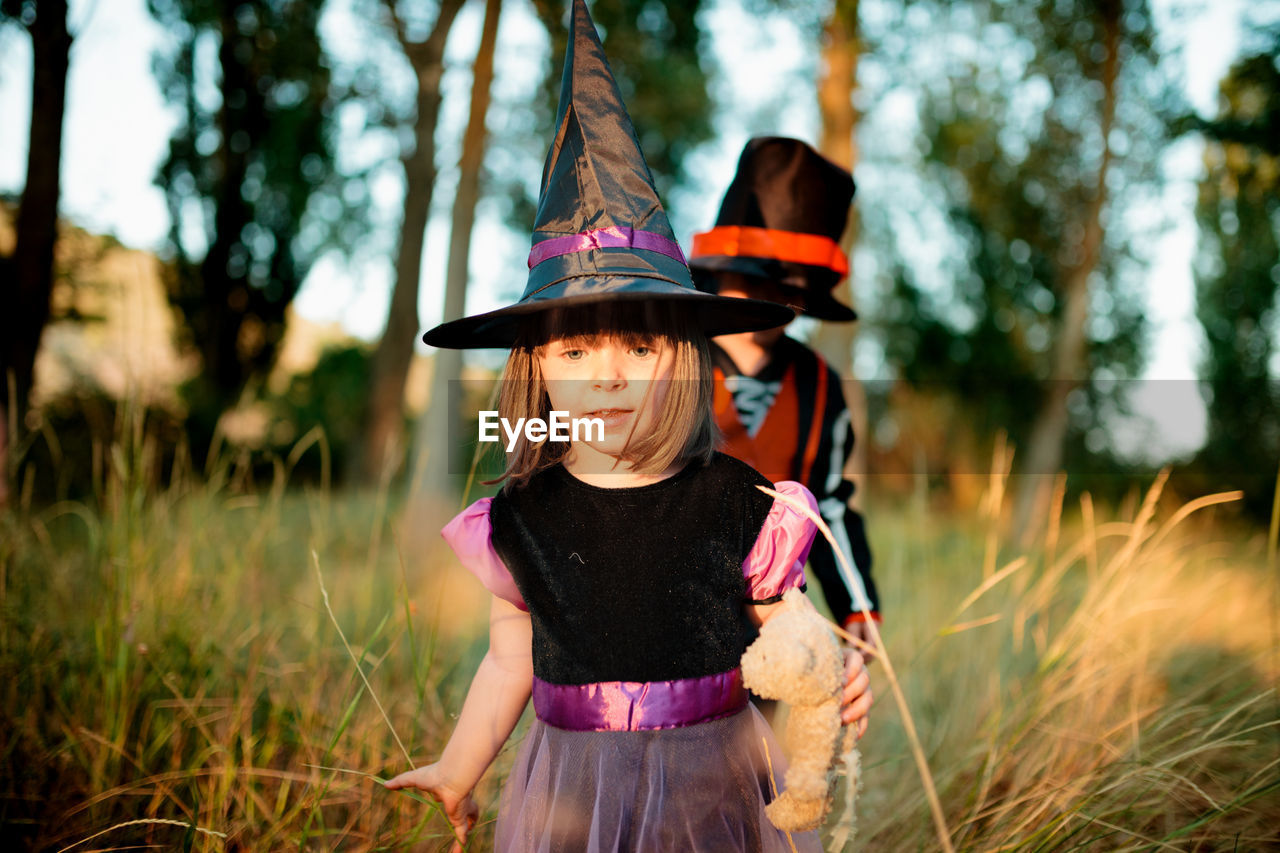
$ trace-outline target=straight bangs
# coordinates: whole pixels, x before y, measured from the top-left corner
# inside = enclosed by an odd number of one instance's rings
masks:
[[[518,337],[517,345],[523,343],[538,349],[553,341],[562,341],[574,344],[586,344],[603,337],[616,339],[628,346],[641,345],[661,338],[687,337],[688,330],[681,328],[685,313],[677,309],[667,300],[620,301],[614,300],[573,307],[553,307],[531,316]],[[693,328],[693,333],[702,334]]]
[[[503,373],[498,403],[499,416],[513,423],[519,418],[550,418],[549,401],[538,361],[546,344],[556,341],[587,347],[602,338],[614,339],[628,347],[662,344],[674,352],[670,378],[663,382],[661,408],[654,413],[652,431],[629,442],[619,459],[630,463],[633,472],[654,476],[679,462],[709,462],[718,438],[711,407],[713,383],[708,342],[691,313],[670,299],[637,301],[608,301],[586,306],[549,309],[529,317],[522,326]],[[531,442],[521,433],[508,456],[504,474],[492,483],[505,481],[504,489],[517,488],[539,471],[560,463],[571,445],[564,442]],[[657,389],[651,382],[645,394],[654,394]]]

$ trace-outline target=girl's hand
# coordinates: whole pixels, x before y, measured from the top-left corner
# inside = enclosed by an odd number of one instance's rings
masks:
[[[424,792],[440,802],[454,829],[456,840],[452,849],[453,853],[460,853],[471,829],[477,821],[479,812],[478,806],[468,793],[455,790],[449,783],[440,769],[440,764],[436,763],[400,774],[384,783],[386,788],[393,790],[413,788]]]
[[[868,721],[868,716],[873,700],[867,669],[862,654],[852,649],[845,649],[845,671],[844,686],[841,702],[842,707],[841,718],[845,725],[855,725],[857,735],[860,739],[865,733]]]

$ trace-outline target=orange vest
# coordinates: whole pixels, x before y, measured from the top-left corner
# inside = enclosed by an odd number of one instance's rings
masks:
[[[791,479],[808,486],[809,478],[821,438],[827,392],[828,373],[826,363],[816,356],[817,369],[814,411],[802,422],[796,386],[796,366],[794,362],[786,369],[779,391],[754,438],[749,436],[733,404],[732,395],[725,386],[725,375],[719,367],[714,368],[714,416],[723,436],[720,450],[749,464],[768,479],[775,482]]]

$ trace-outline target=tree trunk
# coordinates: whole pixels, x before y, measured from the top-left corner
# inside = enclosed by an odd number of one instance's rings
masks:
[[[858,0],[837,0],[835,8],[824,29],[824,39],[821,60],[822,66],[818,83],[818,97],[821,119],[819,150],[831,160],[851,170],[858,160],[855,134],[858,115],[852,102],[857,80],[857,65],[861,48],[858,37]]]
[[[821,123],[819,150],[829,159],[852,172],[858,158],[856,131],[858,115],[853,103],[857,82],[857,65],[861,49],[858,37],[858,0],[836,0],[835,8],[825,27],[818,95]],[[867,437],[868,421],[865,389],[855,375],[853,353],[855,325],[851,323],[821,323],[814,340],[814,345],[842,378],[846,401],[849,407],[855,436],[853,452],[845,473],[856,485],[851,504],[860,510],[867,469]],[[858,217],[856,203],[850,211],[848,225],[841,240],[842,247],[850,257],[857,239]],[[852,305],[852,270],[832,294],[841,302]]]
[[[373,358],[368,418],[356,476],[366,484],[376,483],[393,460],[388,457],[401,437],[406,380],[420,326],[418,308],[423,250],[437,172],[435,164],[435,133],[442,97],[443,55],[447,37],[464,0],[442,0],[434,28],[424,43],[409,43],[402,21],[395,15],[395,0],[385,0],[394,21],[400,43],[414,69],[417,82],[417,112],[414,125],[414,150],[402,159],[406,184],[395,278],[386,327]]]
[[[16,248],[9,266],[12,276],[0,290],[8,304],[0,314],[0,376],[4,388],[0,398],[0,464],[0,506],[7,504],[11,471],[10,448],[19,441],[33,380],[34,364],[42,333],[49,319],[60,190],[60,167],[69,55],[72,39],[67,28],[67,1],[47,0],[41,4],[29,28],[33,50],[32,104],[26,181],[16,219]]]
[[[241,193],[248,167],[248,148],[231,145],[230,140],[244,132],[244,109],[230,106],[226,93],[247,91],[253,87],[245,62],[237,54],[237,24],[232,6],[228,4],[221,12],[219,23],[222,36],[219,49],[219,62],[223,100],[217,119],[222,142],[216,153],[220,168],[215,195],[213,239],[198,269],[199,286],[208,309],[206,334],[199,337],[204,376],[211,384],[218,412],[233,404],[244,383],[246,372],[239,353],[239,338],[249,301],[246,264],[240,264],[238,273],[233,274],[232,252],[252,214]]]
[[[501,0],[486,0],[483,30],[475,62],[469,119],[463,138],[457,193],[453,207],[444,301],[444,319],[451,320],[463,316],[469,272],[469,254],[479,192],[479,183],[486,142],[485,120],[491,97],[495,48]],[[428,410],[419,421],[415,439],[415,470],[421,467],[421,479],[411,478],[412,488],[430,496],[442,497],[451,493],[450,463],[455,442],[461,435],[459,412],[460,396],[458,382],[461,374],[462,360],[460,350],[442,349],[434,355]]]
[[[1086,209],[1079,262],[1066,271],[1064,278],[1064,305],[1055,337],[1052,370],[1046,395],[1031,432],[1015,509],[1015,532],[1025,544],[1032,532],[1032,522],[1044,511],[1054,479],[1062,464],[1063,447],[1069,424],[1068,399],[1071,392],[1086,381],[1089,371],[1087,361],[1087,326],[1090,296],[1088,282],[1098,263],[1105,234],[1102,222],[1102,212],[1107,198],[1106,183],[1112,155],[1109,139],[1115,116],[1122,9],[1119,0],[1102,0],[1098,6],[1106,53],[1101,68],[1103,95],[1099,125],[1103,148],[1092,197]]]

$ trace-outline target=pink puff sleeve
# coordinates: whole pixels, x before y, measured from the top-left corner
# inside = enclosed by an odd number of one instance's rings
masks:
[[[756,603],[773,601],[789,588],[804,586],[804,567],[817,530],[813,522],[784,501],[775,499],[756,541],[743,564],[743,569],[747,582],[747,598]],[[817,514],[817,504],[813,495],[802,485],[793,481],[782,481],[774,485],[774,490],[787,497],[800,501]]]
[[[492,498],[483,498],[470,505],[444,527],[441,533],[464,567],[479,579],[483,586],[496,596],[524,611],[528,609],[509,571],[493,548],[491,537],[492,531],[489,514]]]

